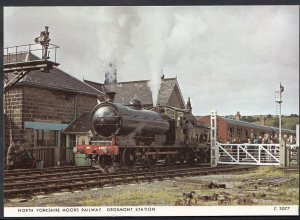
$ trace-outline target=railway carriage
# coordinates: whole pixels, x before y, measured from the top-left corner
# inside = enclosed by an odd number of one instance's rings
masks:
[[[113,102],[114,93],[109,93],[105,101],[95,106],[90,116],[93,139],[89,144],[78,145],[73,149],[75,153],[87,154],[87,158],[91,159],[93,165],[108,166],[133,167],[138,164],[150,167],[155,166],[160,162],[168,165],[172,165],[176,163],[208,163],[210,160],[210,146],[209,127],[199,123],[189,110],[176,108],[169,106],[158,106],[147,109],[143,109],[143,103],[137,99],[131,100],[128,106]]]

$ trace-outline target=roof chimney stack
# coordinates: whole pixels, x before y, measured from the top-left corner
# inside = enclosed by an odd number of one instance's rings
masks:
[[[191,113],[192,112],[192,108],[190,100],[190,97],[188,97],[187,106],[187,110]]]
[[[240,112],[238,110],[235,116],[235,120],[239,121],[241,117]]]

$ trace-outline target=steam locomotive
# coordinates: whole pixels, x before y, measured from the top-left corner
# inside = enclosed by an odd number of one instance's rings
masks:
[[[158,106],[147,109],[143,109],[143,105],[140,100],[134,99],[130,101],[129,106],[125,106],[119,103],[114,103],[114,97],[115,93],[106,93],[106,101],[96,104],[91,113],[91,128],[93,135],[92,141],[87,145],[79,145],[73,148],[74,153],[86,154],[91,161],[92,165],[104,167],[112,166],[127,167],[134,167],[138,164],[149,167],[157,166],[158,162],[170,165],[177,163],[208,163],[210,160],[210,129],[206,126],[198,123],[196,119],[188,109],[180,109],[169,106]]]

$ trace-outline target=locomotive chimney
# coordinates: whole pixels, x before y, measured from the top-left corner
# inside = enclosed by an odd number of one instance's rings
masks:
[[[117,93],[113,92],[106,92],[105,95],[105,100],[110,102],[114,102],[115,94]]]

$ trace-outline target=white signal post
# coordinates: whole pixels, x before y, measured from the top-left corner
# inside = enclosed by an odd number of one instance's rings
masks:
[[[287,165],[287,159],[286,144],[284,140],[282,140],[281,123],[282,125],[281,116],[281,103],[283,102],[282,99],[282,92],[284,91],[284,87],[281,85],[281,81],[279,84],[279,90],[277,91],[275,91],[275,102],[279,104],[279,135],[280,153],[280,166],[282,167],[286,167]]]
[[[211,132],[210,136],[211,142],[211,167],[216,167],[218,163],[219,157],[219,149],[217,145],[217,113],[216,111],[212,111],[211,114],[211,121],[210,119],[211,127]]]
[[[283,102],[282,99],[282,92],[284,91],[284,87],[281,85],[281,81],[279,84],[279,90],[274,92],[276,93],[276,94],[275,98],[276,96],[275,102],[279,104],[279,143],[281,143],[282,139],[281,124],[282,124],[281,117],[281,103]]]

